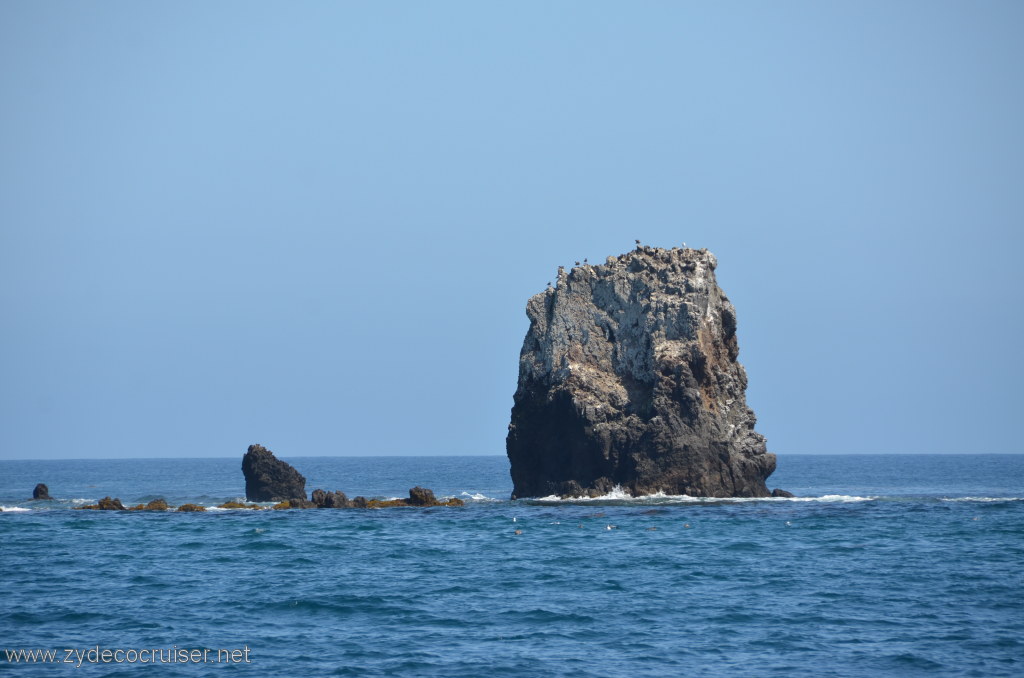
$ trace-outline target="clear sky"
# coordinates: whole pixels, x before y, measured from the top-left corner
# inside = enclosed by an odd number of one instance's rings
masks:
[[[0,458],[239,456],[256,441],[283,455],[503,454],[529,295],[542,291],[559,265],[626,252],[637,238],[650,245],[707,247],[717,255],[719,282],[738,308],[741,355],[751,381],[747,396],[772,451],[780,453],[1021,452],[1024,298],[1024,3],[1014,1],[688,2],[51,2],[5,0],[0,15]]]

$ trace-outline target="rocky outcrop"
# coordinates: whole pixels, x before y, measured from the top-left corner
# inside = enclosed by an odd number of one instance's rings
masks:
[[[635,251],[606,259],[606,263],[559,270],[556,286],[532,297],[526,306],[530,324],[520,356],[519,379],[507,440],[515,498],[555,495],[574,496],[605,494],[617,486],[635,496],[660,492],[712,497],[769,497],[765,479],[775,470],[775,456],[767,452],[765,438],[754,430],[755,415],[745,402],[746,373],[738,361],[737,312],[715,281],[717,261],[709,251],[683,248],[664,249],[638,246]]]
[[[246,484],[246,498],[250,501],[287,501],[297,499],[305,502],[305,478],[290,465],[276,458],[271,451],[258,444],[249,446],[242,462],[242,469]]]
[[[35,487],[33,491],[33,500],[47,501],[52,500],[48,492],[48,486],[42,483],[38,483]]]
[[[350,503],[345,493],[340,491],[328,492],[321,489],[317,489],[312,492],[311,499],[314,505],[318,508],[348,508]]]

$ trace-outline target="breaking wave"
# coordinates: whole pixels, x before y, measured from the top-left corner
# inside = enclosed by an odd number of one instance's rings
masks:
[[[555,495],[550,495],[545,497],[524,499],[528,503],[546,504],[583,503],[620,503],[645,505],[652,504],[720,504],[763,502],[809,502],[842,503],[863,502],[877,500],[877,496],[864,496],[833,494],[808,497],[699,497],[687,495],[671,495],[661,492],[639,496],[632,496],[619,485],[606,494],[595,497],[574,497],[566,498]]]

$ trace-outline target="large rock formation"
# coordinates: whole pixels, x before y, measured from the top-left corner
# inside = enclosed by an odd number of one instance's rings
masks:
[[[276,458],[271,451],[257,444],[249,446],[242,462],[242,469],[246,483],[246,496],[249,501],[285,501],[297,499],[305,502],[305,478],[290,465]]]
[[[635,251],[607,259],[606,264],[577,266],[568,273],[559,268],[557,286],[532,297],[526,306],[530,324],[521,353],[519,378],[507,441],[515,497],[603,495],[618,485],[634,496],[660,492],[713,497],[769,497],[765,479],[775,470],[775,456],[767,452],[765,438],[754,431],[755,415],[745,402],[746,373],[737,360],[736,311],[715,281],[716,258],[706,250],[637,247]]]

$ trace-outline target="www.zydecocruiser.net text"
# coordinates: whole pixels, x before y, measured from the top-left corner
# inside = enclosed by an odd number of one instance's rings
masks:
[[[90,648],[38,649],[4,649],[7,663],[36,663],[69,664],[78,668],[85,664],[104,664],[111,663],[126,664],[211,663],[224,663],[229,664],[252,663],[250,655],[251,649],[246,645],[241,648],[227,649],[195,648],[180,648],[176,645],[169,648],[102,648],[98,645]]]

